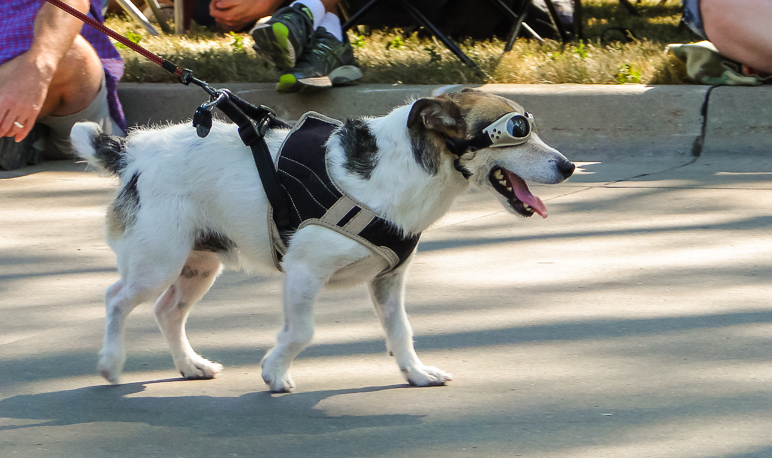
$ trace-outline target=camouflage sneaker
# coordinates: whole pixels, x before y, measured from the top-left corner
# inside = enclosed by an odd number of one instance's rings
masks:
[[[35,125],[25,139],[18,143],[11,137],[0,137],[0,170],[14,170],[29,165],[35,165],[43,161],[43,147],[39,141],[44,139],[45,131],[44,126],[39,125]]]
[[[310,47],[300,57],[296,66],[281,76],[277,88],[279,92],[312,91],[350,83],[362,77],[362,72],[356,65],[353,50],[346,34],[343,35],[343,41],[339,40],[323,27],[318,27],[314,34]]]
[[[301,3],[280,9],[265,23],[258,23],[250,32],[255,42],[253,47],[257,52],[280,70],[286,70],[295,66],[297,59],[310,44],[313,34],[313,15],[310,9]]]

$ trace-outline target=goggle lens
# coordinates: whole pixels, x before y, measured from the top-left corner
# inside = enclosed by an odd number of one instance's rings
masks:
[[[506,114],[490,125],[483,130],[481,138],[486,139],[480,141],[488,141],[490,146],[496,147],[515,146],[525,143],[530,137],[534,130],[534,120],[532,115],[526,112],[525,114],[513,113]]]
[[[508,132],[512,137],[519,138],[523,138],[527,137],[530,133],[530,123],[528,119],[524,116],[520,115],[516,115],[509,118],[508,122],[506,127]]]

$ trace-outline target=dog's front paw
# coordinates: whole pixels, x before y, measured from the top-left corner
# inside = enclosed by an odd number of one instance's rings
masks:
[[[286,367],[275,359],[271,357],[271,351],[263,359],[261,363],[262,367],[262,377],[265,383],[269,385],[271,392],[289,392],[296,386],[290,375]]]
[[[410,385],[422,387],[429,386],[436,386],[445,385],[447,381],[452,381],[452,375],[434,367],[421,365],[403,368],[402,371]]]
[[[221,373],[223,367],[222,365],[197,356],[198,357],[192,358],[187,357],[178,365],[178,369],[185,379],[210,379],[214,378]]]
[[[288,372],[286,372],[280,376],[277,374],[267,374],[264,369],[262,376],[265,383],[269,385],[270,391],[275,393],[290,392],[295,386],[294,382]]]
[[[100,352],[97,367],[97,371],[112,384],[116,385],[120,384],[121,375],[125,360],[125,357],[102,351]]]

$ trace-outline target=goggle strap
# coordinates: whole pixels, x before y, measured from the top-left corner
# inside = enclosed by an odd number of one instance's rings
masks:
[[[469,140],[456,140],[445,136],[445,141],[448,148],[452,153],[460,158],[461,156],[474,150],[485,148],[492,145],[490,138],[486,135],[481,135]]]

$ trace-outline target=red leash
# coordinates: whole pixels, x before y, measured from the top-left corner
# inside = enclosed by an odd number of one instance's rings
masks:
[[[138,53],[182,79],[184,75],[184,70],[178,67],[174,64],[149,51],[108,28],[101,23],[70,6],[60,0],[45,0],[63,10],[101,32],[105,34]]]
[[[239,126],[239,134],[242,140],[250,149],[267,198],[273,209],[274,221],[282,234],[290,227],[287,196],[280,184],[273,160],[263,137],[269,128],[290,128],[287,124],[277,120],[274,111],[261,105],[255,106],[240,98],[226,89],[218,90],[212,87],[205,82],[194,77],[191,70],[183,69],[123,37],[102,24],[59,0],[45,0],[75,17],[99,31],[113,38],[178,77],[181,83],[188,85],[192,83],[199,86],[210,95],[210,101],[201,105],[193,116],[193,123],[199,137],[206,137],[212,126],[212,110],[216,107],[225,113],[227,117]]]

